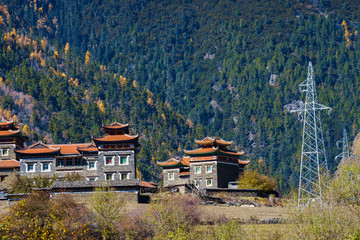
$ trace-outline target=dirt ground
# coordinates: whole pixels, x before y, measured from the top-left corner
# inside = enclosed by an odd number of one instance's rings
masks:
[[[224,217],[230,219],[244,219],[242,220],[255,219],[262,220],[274,218],[281,218],[283,219],[288,217],[287,209],[283,207],[235,207],[223,205],[209,205],[205,206],[200,206],[201,211],[204,219],[207,218],[211,218]],[[148,206],[147,204],[143,204],[129,203],[126,207],[128,211],[134,210],[138,208],[147,208]]]
[[[224,205],[211,205],[199,206],[204,220],[209,219],[207,218],[214,219],[220,217],[224,217],[228,219],[244,219],[242,220],[254,219],[263,220],[275,218],[281,218],[283,219],[288,217],[287,209],[283,207],[236,207]],[[150,205],[146,204],[128,203],[126,205],[126,210],[130,211],[134,210],[138,208],[146,208]],[[9,208],[8,201],[0,201],[0,215],[7,213]]]

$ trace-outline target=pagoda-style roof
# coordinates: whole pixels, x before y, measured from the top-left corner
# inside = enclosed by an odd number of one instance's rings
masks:
[[[101,137],[93,137],[93,140],[97,146],[98,143],[104,143],[129,142],[134,142],[138,140],[138,135],[133,135],[124,134],[120,135],[108,135]]]
[[[0,129],[5,129],[3,128],[7,129],[16,130],[20,128],[19,126],[15,126],[15,124],[13,120],[11,121],[7,121],[3,119],[1,119],[0,122]]]
[[[98,147],[97,149],[96,145],[92,144],[87,145],[89,146],[81,147],[77,147],[77,149],[79,152],[86,153],[97,153],[98,151]]]
[[[209,148],[201,148],[193,150],[184,150],[185,153],[191,156],[203,156],[220,155],[229,156],[238,157],[244,154],[244,152],[236,152],[225,149],[220,149],[216,147],[213,147]]]
[[[181,164],[184,166],[188,166],[186,167],[190,166],[190,157],[184,157],[181,159]]]
[[[0,169],[16,168],[20,167],[20,162],[16,160],[3,160],[1,161],[0,162]]]
[[[231,142],[223,140],[217,137],[207,137],[202,140],[195,140],[196,143],[202,145],[202,146],[207,145],[211,145],[216,147],[217,146],[229,146],[233,144],[232,140]]]
[[[41,142],[39,142],[30,146],[26,149],[18,150],[13,150],[17,153],[23,155],[41,155],[45,154],[46,155],[55,154],[59,154],[61,149],[59,148],[61,147],[51,147]]]
[[[13,137],[15,137],[21,139],[23,141],[29,140],[28,139],[28,137],[22,135],[20,131],[21,130],[1,130],[0,128],[0,138]]]
[[[164,162],[157,162],[158,165],[162,167],[189,167],[190,165],[190,157],[184,157],[182,158],[178,158],[180,159],[175,158],[171,158],[168,160]]]
[[[238,160],[238,163],[241,165],[246,165],[250,163],[250,160]]]
[[[103,125],[102,127],[106,134],[128,134],[129,132],[129,124],[122,124],[115,121],[111,124],[107,125]]]
[[[60,154],[63,155],[80,155],[80,153],[78,150],[78,148],[83,148],[88,146],[92,144],[89,143],[81,143],[77,144],[54,144],[48,145],[49,147],[54,148],[60,148]]]

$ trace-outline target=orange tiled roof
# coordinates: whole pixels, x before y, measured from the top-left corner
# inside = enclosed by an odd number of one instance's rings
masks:
[[[218,148],[213,147],[211,148],[201,148],[193,150],[184,150],[185,153],[189,155],[194,155],[207,154],[215,154],[220,153],[228,155],[236,156],[240,156],[244,154],[244,152],[239,152],[227,151],[221,150]]]
[[[165,162],[157,162],[158,165],[163,166],[173,166],[179,164],[180,161],[174,158],[172,158],[170,159]]]
[[[243,164],[243,165],[251,163],[250,162],[250,160],[238,160],[239,164]]]
[[[183,157],[181,160],[182,165],[186,166],[190,166],[190,157]]]
[[[39,142],[30,146],[26,149],[20,150],[13,150],[17,153],[24,154],[46,154],[57,153],[60,151],[60,147],[56,148],[51,147],[41,142]]]
[[[0,161],[0,169],[3,168],[11,168],[20,167],[20,162],[15,160],[4,160]]]
[[[97,152],[98,150],[98,148],[93,144],[91,144],[85,147],[77,147],[78,151],[85,152]]]
[[[140,184],[141,187],[153,188],[157,188],[157,184],[152,182],[147,182],[141,181]]]
[[[157,164],[163,167],[168,167],[172,166],[181,165],[185,167],[191,166],[190,165],[190,157],[184,157],[180,159],[172,158],[171,158],[165,162],[158,162]]]
[[[75,155],[80,154],[78,150],[78,148],[83,148],[92,144],[89,143],[81,143],[77,144],[57,144],[47,145],[53,148],[60,148],[60,153],[63,155]]]
[[[0,132],[0,136],[14,136],[20,133],[20,131],[18,130],[3,130],[1,131]]]
[[[94,141],[105,142],[117,142],[126,141],[130,141],[134,140],[138,138],[138,135],[132,135],[125,134],[121,135],[107,135],[102,137],[94,138],[93,139]]]
[[[12,121],[8,121],[4,120],[6,121],[0,121],[0,126],[4,126],[13,125],[14,123],[13,119]]]
[[[128,125],[130,124],[121,124],[115,121],[114,123],[107,125],[103,125],[103,128],[111,129],[115,130],[122,129],[130,126]]]
[[[185,172],[181,172],[180,171],[179,176],[189,176],[190,175],[190,171],[183,171]]]
[[[220,145],[229,146],[233,144],[233,142],[223,140],[217,137],[207,137],[202,140],[195,140],[196,143],[203,145],[208,144],[215,143],[215,142]]]

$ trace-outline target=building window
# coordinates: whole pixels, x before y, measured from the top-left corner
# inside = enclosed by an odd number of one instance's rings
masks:
[[[81,166],[81,162],[82,162],[80,158],[76,158],[75,161],[75,166]]]
[[[73,159],[66,159],[66,166],[73,166]]]
[[[57,159],[57,163],[56,166],[58,167],[61,166],[59,167],[64,166],[64,159]]]
[[[127,156],[120,156],[120,165],[123,165],[128,164],[127,160]]]
[[[97,181],[97,177],[89,177],[88,176],[87,181]]]
[[[199,182],[196,178],[194,181],[194,185],[197,187],[199,187]]]
[[[50,164],[48,163],[42,163],[42,170],[43,172],[50,171]]]
[[[212,173],[212,166],[206,166],[206,173]]]
[[[128,179],[128,173],[120,173],[120,178],[121,180],[125,180]]]
[[[88,162],[88,170],[95,170],[96,168],[96,164],[93,160],[92,162]]]
[[[201,167],[199,166],[197,167],[195,167],[195,174],[201,174]]]
[[[168,173],[168,180],[174,180],[174,174],[175,173],[172,172]]]
[[[1,155],[4,156],[9,156],[9,149],[5,148],[6,149],[1,149]]]
[[[112,156],[106,156],[105,159],[105,165],[114,165],[114,157]]]
[[[212,179],[206,179],[206,185],[207,187],[212,186]]]
[[[27,164],[27,166],[26,171],[29,172],[35,172],[35,164],[34,163],[31,163]]]
[[[107,181],[114,180],[114,173],[105,173],[105,180]]]

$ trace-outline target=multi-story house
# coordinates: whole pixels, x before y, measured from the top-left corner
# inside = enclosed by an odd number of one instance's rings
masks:
[[[165,162],[161,162],[157,163],[163,168],[164,187],[177,186],[188,183],[192,184],[199,188],[227,188],[229,183],[238,179],[240,174],[244,168],[251,161],[238,159],[245,153],[232,151],[226,148],[234,143],[225,141],[219,138],[207,137],[202,140],[194,141],[202,146],[198,149],[194,150],[186,150],[184,151],[188,156],[178,160],[174,159],[171,159]]]
[[[138,140],[138,135],[130,135],[129,124],[122,124],[115,122],[109,125],[103,125],[105,136],[93,138],[93,143],[65,144],[46,144],[39,142],[30,146],[25,149],[16,149],[15,152],[20,163],[20,174],[29,176],[38,175],[42,175],[50,177],[55,175],[59,178],[63,178],[67,174],[74,172],[79,174],[89,181],[97,181],[103,180],[110,181],[115,180],[136,179],[136,149],[139,145]]]
[[[28,138],[22,135],[19,129],[20,127],[15,125],[13,121],[0,120],[0,181],[4,181],[5,178],[11,173],[15,171],[19,171],[20,165],[19,161],[16,160],[17,158],[14,150],[21,149],[24,147],[24,143]]]

